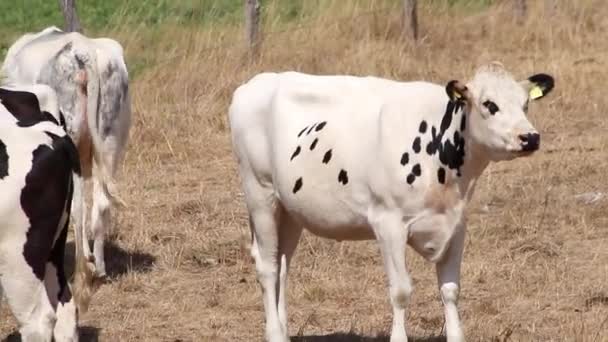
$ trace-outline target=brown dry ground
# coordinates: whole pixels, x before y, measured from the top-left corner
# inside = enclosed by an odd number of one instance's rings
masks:
[[[134,118],[130,147],[120,176],[121,194],[130,206],[118,213],[108,250],[111,281],[100,289],[82,323],[85,340],[122,341],[259,341],[263,335],[263,308],[249,251],[249,227],[230,145],[226,111],[233,89],[256,73],[269,70],[298,70],[315,73],[344,73],[381,76],[403,80],[423,79],[444,83],[453,78],[466,79],[479,64],[499,59],[520,78],[541,71],[552,73],[558,82],[554,93],[530,109],[531,119],[543,135],[542,150],[531,158],[491,165],[483,176],[469,211],[469,230],[462,273],[460,310],[469,341],[608,341],[608,198],[591,205],[574,200],[574,195],[591,191],[608,192],[608,129],[606,83],[608,76],[608,6],[601,0],[562,2],[562,8],[549,16],[539,2],[532,2],[530,17],[523,25],[515,22],[506,4],[472,14],[423,5],[421,9],[422,38],[416,46],[400,40],[398,11],[373,12],[384,5],[381,0],[359,7],[339,0],[320,17],[292,26],[267,21],[266,31],[288,30],[268,35],[258,63],[245,63],[239,30],[195,29],[166,25],[154,32],[115,30],[105,34],[122,40],[128,56],[155,56],[157,64],[132,81]],[[294,341],[387,341],[391,318],[384,271],[375,242],[337,242],[320,239],[304,233],[290,276],[290,331]],[[440,341],[443,314],[432,266],[408,249],[408,263],[415,285],[407,320],[408,331],[415,341]],[[9,336],[17,327],[3,304],[0,336]]]

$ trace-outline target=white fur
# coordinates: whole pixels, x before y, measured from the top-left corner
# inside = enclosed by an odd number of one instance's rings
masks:
[[[447,170],[448,184],[438,185],[436,168],[440,165],[437,156],[430,156],[424,151],[429,139],[422,138],[420,154],[412,153],[411,146],[423,119],[429,125],[440,126],[448,100],[444,86],[423,82],[399,82],[371,77],[333,76],[315,76],[292,72],[259,74],[235,91],[229,111],[233,147],[237,160],[252,230],[252,253],[263,295],[266,321],[266,340],[274,342],[288,342],[286,299],[287,270],[303,227],[319,236],[340,240],[377,239],[389,280],[389,291],[394,316],[390,342],[407,341],[404,316],[412,285],[405,263],[405,247],[407,243],[436,265],[440,292],[445,307],[446,333],[450,342],[464,341],[464,337],[457,309],[460,269],[465,231],[464,210],[480,174],[491,160],[503,160],[522,155],[518,135],[536,132],[525,116],[522,107],[527,99],[524,88],[505,72],[488,67],[480,69],[468,85],[471,96],[468,107],[464,165],[459,178],[454,170]],[[503,108],[502,116],[485,114],[482,104],[489,97]],[[406,176],[415,163],[421,164],[422,173],[411,186],[406,182]],[[328,122],[321,131],[297,136],[303,128],[324,121]],[[346,186],[337,181],[339,169],[346,169],[349,179]],[[405,150],[410,150],[410,163],[404,168],[398,160]],[[321,160],[328,149],[332,149],[332,159],[326,165]],[[460,119],[445,132],[450,137],[459,125]],[[445,210],[429,204],[434,200],[447,204]],[[303,186],[294,194],[295,182],[301,176]],[[300,146],[300,153],[292,160],[296,146]],[[311,152],[315,136],[319,139]]]

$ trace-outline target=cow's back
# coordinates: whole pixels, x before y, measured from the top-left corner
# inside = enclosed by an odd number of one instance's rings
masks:
[[[13,80],[19,83],[38,83],[38,79],[43,68],[47,66],[48,62],[54,58],[68,43],[87,44],[82,39],[82,35],[78,33],[68,33],[47,29],[35,35],[23,37],[24,41],[18,41],[11,46],[10,51],[5,60],[3,66],[3,73],[8,77],[9,81]]]

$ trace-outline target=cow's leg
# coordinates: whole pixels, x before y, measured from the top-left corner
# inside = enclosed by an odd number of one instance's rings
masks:
[[[9,306],[20,326],[19,331],[23,342],[50,342],[52,338],[53,328],[55,323],[56,317],[54,310],[50,302],[43,280],[38,278],[32,271],[33,267],[37,267],[41,265],[29,265],[25,260],[20,250],[12,250],[8,251],[2,251],[2,255],[11,262],[0,270],[0,283],[5,292]],[[20,245],[16,241],[15,246]]]
[[[94,240],[94,252],[97,274],[100,277],[104,277],[106,273],[104,250],[104,243],[108,228],[111,223],[111,202],[105,187],[106,186],[100,178],[100,174],[93,177],[93,201],[91,214],[92,226],[92,232]]]
[[[46,268],[46,272],[44,281],[51,304],[55,309],[57,321],[55,325],[53,334],[56,342],[77,342],[78,340],[76,307],[65,274],[64,265],[65,245],[67,238],[67,233],[70,222],[66,220],[59,236],[51,252],[51,256]]]
[[[56,321],[53,332],[55,342],[78,342],[77,319],[77,312],[74,300],[62,269],[53,260],[47,264],[46,274],[44,281],[51,304],[55,310],[56,314]]]
[[[85,256],[90,259],[92,258],[92,253],[89,246],[86,223],[86,219],[85,180],[82,176],[73,173],[73,182],[74,186],[72,206],[71,209],[71,213],[74,223],[75,239],[80,239],[83,244]]]
[[[297,222],[283,210],[279,230],[279,252],[278,259],[280,263],[279,266],[279,287],[277,290],[279,295],[278,298],[278,316],[284,333],[289,337],[287,323],[288,325],[287,310],[287,286],[289,266],[299,241],[302,231],[302,226]]]
[[[271,342],[287,342],[288,338],[283,330],[279,317],[277,304],[278,294],[277,289],[279,286],[279,266],[277,258],[279,249],[279,240],[278,233],[280,213],[276,204],[272,204],[262,207],[259,206],[255,209],[250,211],[250,222],[252,229],[252,243],[251,252],[256,264],[257,278],[263,293],[263,298],[266,320],[266,339]]]
[[[406,309],[412,289],[411,280],[406,268],[405,257],[405,252],[407,240],[407,231],[400,214],[396,213],[380,213],[371,219],[373,228],[380,247],[388,278],[391,303],[393,310],[393,319],[390,342],[407,342],[407,336],[405,326],[405,315]]]
[[[464,341],[464,337],[457,307],[459,291],[460,270],[464,246],[464,242],[466,231],[464,224],[459,224],[451,241],[449,248],[446,252],[441,261],[437,263],[436,267],[439,289],[444,306],[445,318],[445,329],[448,342],[459,342]]]

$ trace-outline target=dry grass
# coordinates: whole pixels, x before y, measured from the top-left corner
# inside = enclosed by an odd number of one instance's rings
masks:
[[[469,212],[469,230],[463,267],[460,312],[470,341],[608,341],[608,199],[589,205],[574,200],[573,195],[590,191],[608,192],[608,130],[606,86],[608,71],[605,37],[608,30],[608,6],[601,0],[565,1],[554,16],[545,15],[539,1],[532,4],[530,19],[521,26],[513,21],[509,7],[499,5],[480,13],[467,15],[427,6],[421,9],[422,39],[416,46],[402,41],[399,35],[399,12],[369,14],[370,6],[382,7],[382,1],[368,2],[364,9],[339,0],[322,15],[300,28],[271,22],[265,30],[293,30],[268,36],[258,63],[244,62],[240,30],[209,31],[167,26],[155,33],[156,44],[147,46],[143,31],[107,32],[124,43],[129,59],[154,57],[158,64],[133,81],[134,128],[120,184],[130,207],[118,214],[109,252],[111,282],[103,286],[82,321],[84,336],[105,341],[258,341],[263,334],[263,307],[248,251],[249,229],[229,140],[226,110],[233,89],[256,73],[269,70],[298,70],[316,73],[370,74],[404,80],[423,79],[444,83],[453,78],[465,79],[479,63],[499,59],[519,77],[542,71],[554,74],[558,84],[553,94],[531,109],[532,120],[543,135],[542,151],[531,158],[493,165],[485,172]],[[290,329],[295,341],[385,341],[391,317],[384,272],[375,242],[337,242],[319,239],[304,233],[290,277]],[[409,250],[407,262],[416,286],[407,319],[408,333],[419,341],[439,340],[444,314],[438,297],[433,267]],[[16,325],[3,305],[0,336],[8,336]],[[356,19],[335,20],[356,14]]]

